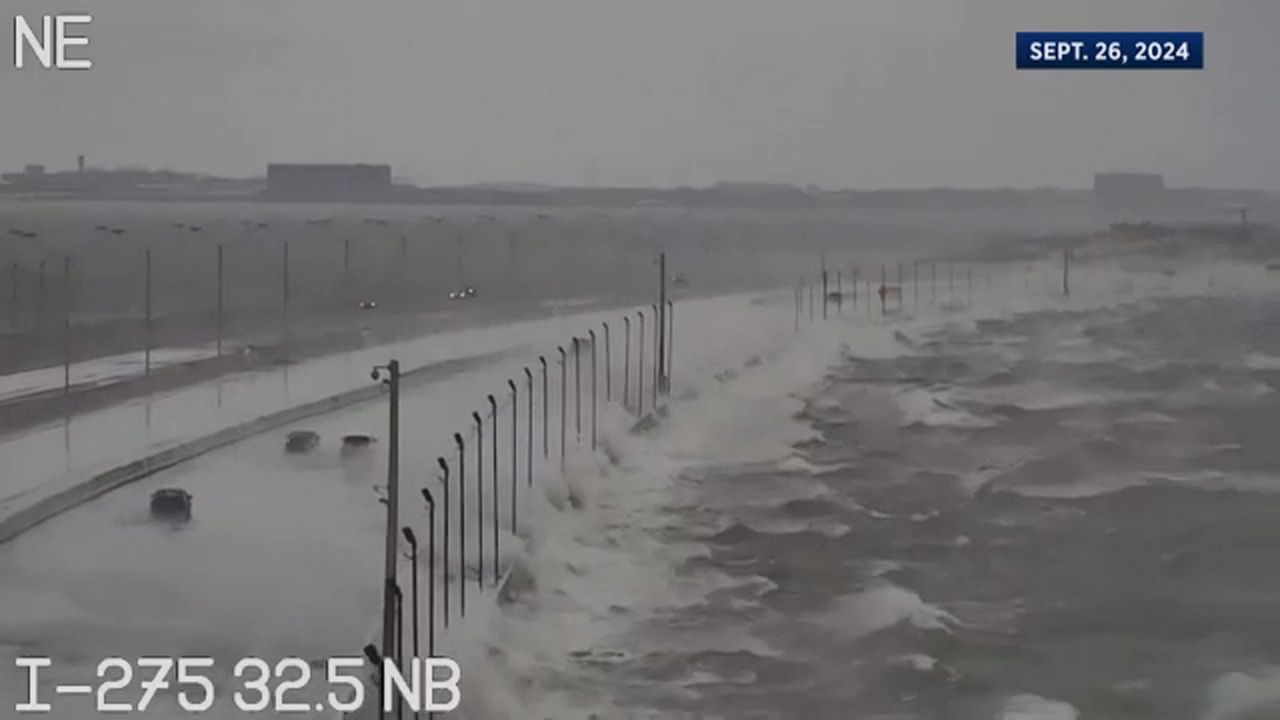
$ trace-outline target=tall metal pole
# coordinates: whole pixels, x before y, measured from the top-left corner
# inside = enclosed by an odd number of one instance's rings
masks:
[[[393,648],[395,663],[398,668],[403,668],[403,597],[399,584],[393,581],[389,585],[394,599],[395,641]],[[403,716],[403,697],[397,696],[395,704],[396,720],[401,720]]]
[[[590,355],[591,359],[591,390],[590,394],[591,412],[591,446],[594,451],[597,445],[597,365],[596,336],[594,330],[589,330],[588,332],[591,342],[591,351]]]
[[[561,392],[560,445],[560,460],[562,469],[566,458],[567,401],[567,357],[563,346],[558,346],[559,360],[561,371]]]
[[[465,576],[467,561],[466,546],[467,542],[466,527],[466,519],[467,515],[465,505],[466,454],[465,441],[460,433],[454,433],[454,439],[458,451],[459,471],[458,492],[459,498],[459,583],[460,617],[465,617],[466,609],[466,580]]]
[[[836,272],[836,292],[837,316],[842,314],[843,297],[842,286],[842,271],[838,270]]]
[[[217,357],[221,358],[223,351],[224,325],[224,245],[220,243],[217,247],[217,267],[216,271],[217,281],[216,296],[217,300],[216,317],[216,346]]]
[[[477,478],[477,516],[478,558],[477,586],[482,592],[484,579],[484,495],[483,466],[484,462],[483,453],[483,421],[478,412],[473,412],[472,416],[476,426],[477,441],[476,456]]]
[[[665,391],[666,381],[665,355],[666,309],[666,284],[665,253],[659,253],[659,268],[660,276],[657,315],[657,364],[656,368],[657,376],[657,386],[654,390],[656,395],[659,391]]]
[[[642,310],[637,312],[639,319],[639,327],[638,380],[638,406],[637,415],[643,416],[644,382],[644,350],[645,328],[645,317]]]
[[[898,289],[898,308],[901,312],[903,308],[905,286],[904,285],[903,265],[900,261],[897,265],[897,271],[898,281],[897,285]]]
[[[150,248],[145,248],[144,253],[144,376],[149,376],[151,371],[151,354],[153,338],[152,301],[152,254]]]
[[[385,656],[395,649],[397,615],[393,594],[398,589],[396,581],[397,560],[398,496],[400,366],[398,361],[393,359],[387,365],[374,367],[374,378],[380,377],[381,371],[386,371],[387,378],[383,382],[389,387],[389,444],[388,449],[385,544],[384,555],[384,609],[382,635],[382,651]]]
[[[582,429],[581,420],[581,384],[580,379],[581,373],[580,350],[580,342],[579,338],[575,336],[572,341],[575,370],[574,379],[575,377],[575,420],[576,440],[579,445],[581,442]]]
[[[449,562],[450,540],[449,526],[450,504],[450,477],[449,466],[444,457],[438,457],[437,462],[442,472],[441,483],[444,494],[443,514],[444,518],[442,537],[443,541],[443,552],[442,556],[445,562],[443,577],[443,612],[444,626],[448,627],[450,611],[449,590]],[[431,550],[431,560],[434,564],[434,517],[432,521]],[[434,603],[434,565],[431,572],[432,594],[429,601]],[[429,652],[433,651],[429,640]]]
[[[492,535],[494,551],[493,573],[495,587],[498,583],[500,571],[500,544],[499,529],[500,507],[498,451],[499,447],[498,414],[496,400],[494,395],[490,394],[487,397],[491,409],[492,423],[492,439],[491,444],[492,466]]]
[[[543,456],[546,460],[549,456],[549,422],[548,418],[549,410],[548,383],[548,367],[545,356],[539,356],[539,360],[541,368],[542,384],[542,434]]]

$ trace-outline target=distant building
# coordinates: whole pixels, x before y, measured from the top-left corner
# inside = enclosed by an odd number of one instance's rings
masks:
[[[392,186],[392,171],[390,165],[352,164],[269,164],[267,174],[268,193],[273,196],[300,199],[335,199],[380,197],[390,193]]]
[[[1096,196],[1106,199],[1124,200],[1139,197],[1148,197],[1162,192],[1165,188],[1162,175],[1153,173],[1100,173],[1094,175],[1093,191]]]

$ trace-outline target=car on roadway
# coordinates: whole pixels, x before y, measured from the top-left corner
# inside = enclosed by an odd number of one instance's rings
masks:
[[[175,522],[185,522],[190,520],[192,515],[192,495],[181,488],[162,488],[153,492],[150,498],[150,514],[153,519]]]
[[[305,453],[309,452],[318,446],[320,442],[320,438],[317,432],[309,430],[295,430],[287,434],[285,445],[285,450],[289,453]]]
[[[375,437],[363,434],[349,434],[342,437],[342,444],[340,452],[341,456],[346,457],[356,456],[368,451],[377,440]]]
[[[472,286],[466,286],[466,287],[450,291],[449,295],[449,299],[454,301],[463,300],[467,300],[475,297],[476,293],[476,289]]]

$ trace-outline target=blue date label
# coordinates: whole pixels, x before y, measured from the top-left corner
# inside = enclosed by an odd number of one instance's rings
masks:
[[[1204,69],[1204,33],[1197,32],[1017,32],[1016,37],[1016,68],[1024,69]]]

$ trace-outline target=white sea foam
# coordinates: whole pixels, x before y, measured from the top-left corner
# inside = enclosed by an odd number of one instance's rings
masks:
[[[822,622],[834,629],[846,634],[853,640],[905,622],[919,629],[928,630],[950,631],[950,627],[960,622],[949,613],[926,603],[914,592],[891,584],[885,583],[856,594],[843,596],[834,600],[832,609],[823,615]]]
[[[1079,711],[1070,704],[1029,694],[1024,694],[1008,698],[997,719],[1002,720],[1076,720],[1079,716]]]
[[[1208,708],[1203,716],[1203,720],[1261,720],[1280,716],[1280,666],[1269,666],[1249,672],[1233,672],[1214,680],[1208,691]]]

